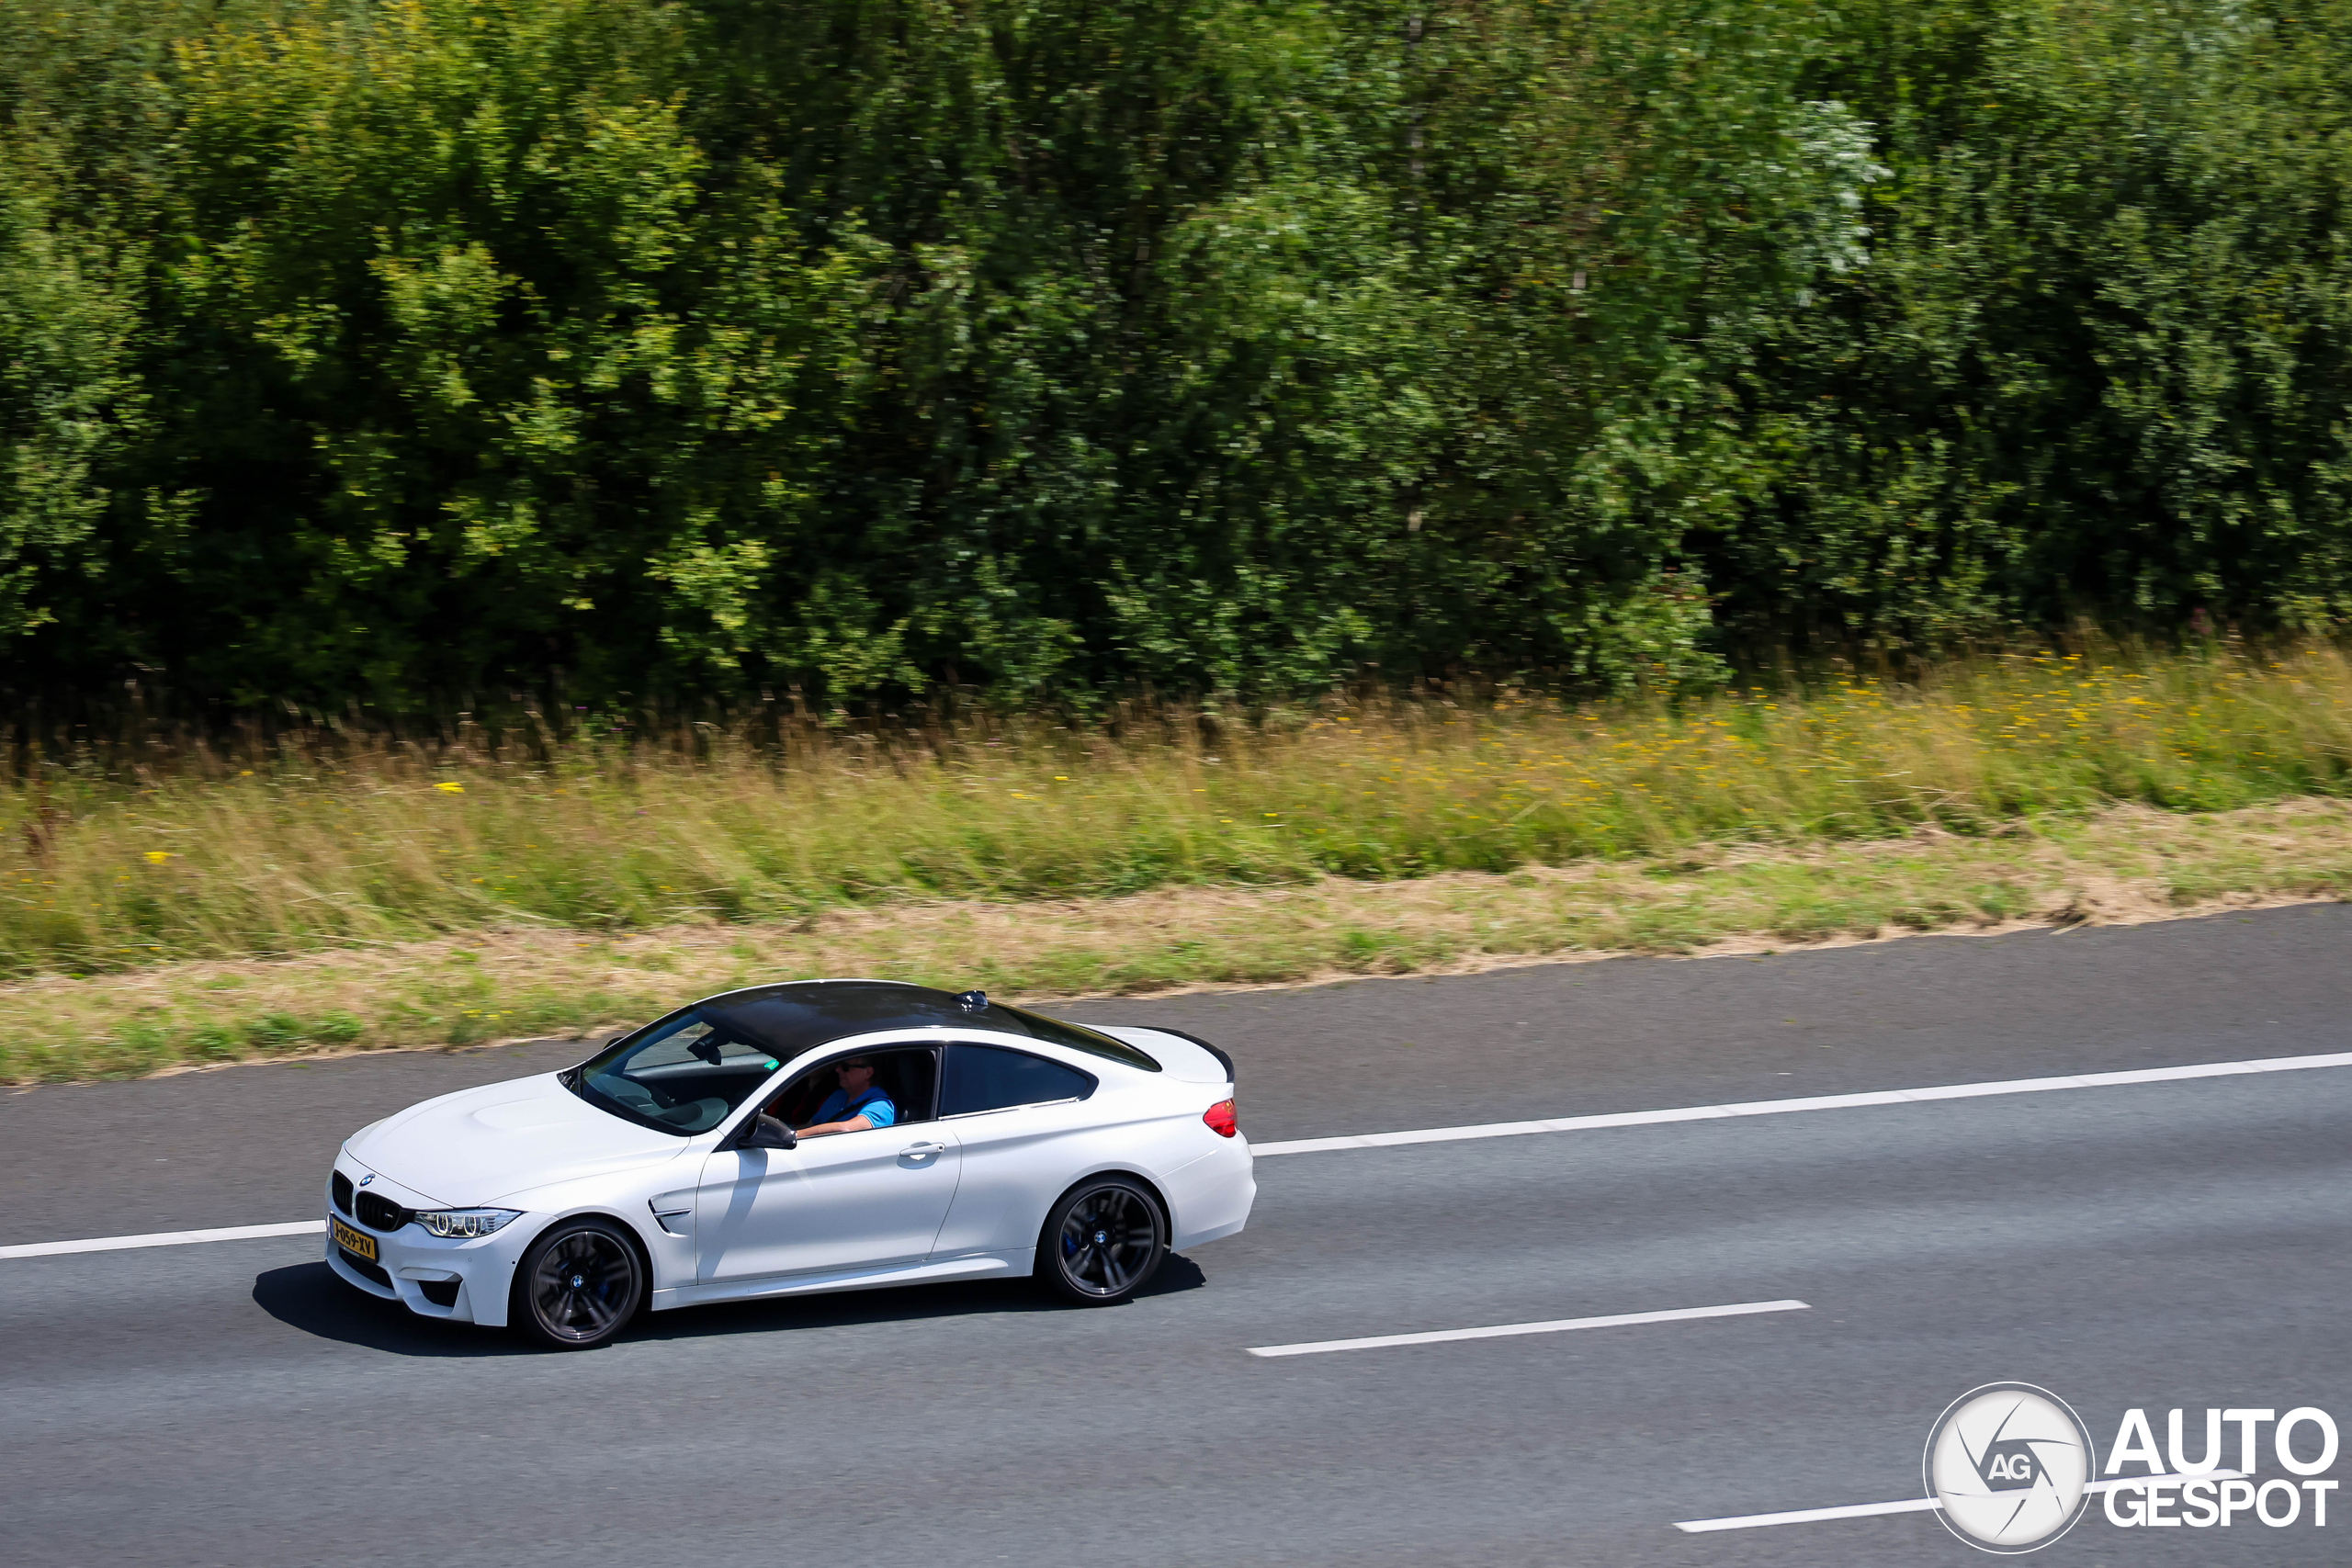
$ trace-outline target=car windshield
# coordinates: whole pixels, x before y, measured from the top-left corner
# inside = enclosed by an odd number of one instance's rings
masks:
[[[781,1064],[767,1052],[692,1010],[629,1035],[560,1077],[567,1087],[589,1102],[632,1122],[684,1137],[710,1130],[762,1086]]]

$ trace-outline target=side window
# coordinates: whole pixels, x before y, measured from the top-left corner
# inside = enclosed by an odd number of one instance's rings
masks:
[[[1090,1096],[1096,1080],[1078,1070],[1022,1052],[989,1046],[954,1044],[947,1047],[940,1115],[950,1116]]]
[[[895,1125],[931,1119],[937,1059],[935,1047],[884,1050],[855,1055],[874,1066],[870,1088],[879,1090],[891,1102]],[[842,1082],[832,1060],[796,1078],[770,1100],[765,1111],[797,1129],[819,1120],[819,1112]]]

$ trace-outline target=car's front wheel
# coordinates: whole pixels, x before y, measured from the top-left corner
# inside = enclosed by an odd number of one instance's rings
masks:
[[[1090,1305],[1109,1305],[1125,1301],[1159,1269],[1167,1253],[1167,1226],[1157,1201],[1137,1183],[1125,1178],[1105,1177],[1080,1183],[1059,1200],[1049,1213],[1040,1235],[1035,1272],[1046,1285],[1066,1299]]]
[[[517,1268],[510,1321],[540,1344],[558,1349],[586,1349],[606,1343],[628,1324],[645,1297],[644,1273],[635,1247],[616,1224],[602,1219],[585,1218],[554,1224],[526,1249]]]

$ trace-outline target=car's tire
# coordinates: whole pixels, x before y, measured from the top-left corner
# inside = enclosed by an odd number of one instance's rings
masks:
[[[1062,1196],[1049,1212],[1040,1235],[1034,1272],[1046,1287],[1062,1299],[1086,1305],[1113,1305],[1126,1301],[1157,1272],[1167,1256],[1168,1225],[1157,1199],[1135,1179],[1107,1175],[1082,1181]]]
[[[632,1319],[646,1297],[645,1270],[635,1245],[618,1224],[601,1218],[584,1217],[555,1223],[527,1247],[515,1270],[509,1322],[526,1337],[548,1348],[572,1350],[590,1349],[609,1342]]]

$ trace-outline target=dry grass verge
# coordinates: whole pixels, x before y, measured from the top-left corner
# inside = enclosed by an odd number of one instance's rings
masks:
[[[592,734],[536,752],[477,737],[433,750],[326,739],[232,761],[212,754],[119,769],[45,764],[0,794],[0,977],[92,976],[193,960],[288,959],[439,941],[469,951],[479,933],[539,928],[550,952],[733,951],[739,929],[820,920],[863,908],[902,928],[909,903],[1088,900],[1185,888],[1215,908],[1227,888],[1288,888],[1376,911],[1414,894],[1328,886],[1332,876],[1375,885],[1595,862],[1670,863],[1715,844],[1781,856],[1938,829],[1972,837],[2131,802],[2174,812],[2224,812],[2305,795],[2352,796],[2352,660],[2332,645],[2263,654],[2210,649],[2158,658],[2115,651],[1961,660],[1907,684],[1854,679],[1691,700],[1581,705],[1504,695],[1482,704],[1340,701],[1248,723],[1156,708],[1090,730],[1026,718],[843,734],[807,726],[763,743],[715,735],[675,747]],[[777,953],[772,936],[750,935],[746,963]],[[1042,983],[1095,985],[1057,967]]]
[[[694,996],[755,981],[831,975],[886,976],[1035,998],[1306,981],[1346,976],[1457,971],[1538,960],[1822,944],[1917,931],[2155,919],[2224,906],[2352,897],[2352,803],[2311,797],[2235,811],[2180,816],[2129,806],[2081,818],[2028,820],[1990,837],[1960,837],[1930,828],[1905,838],[1799,850],[1706,846],[1672,855],[1373,883],[1334,877],[1278,889],[1170,888],[1125,897],[1008,901],[911,899],[821,911],[793,922],[695,923],[618,934],[513,928],[271,960],[189,961],[85,978],[47,978],[0,989],[0,1080],[19,1083],[137,1075],[176,1066],[345,1049],[438,1046],[584,1030],[653,1015]]]

